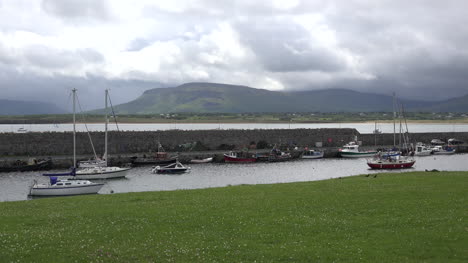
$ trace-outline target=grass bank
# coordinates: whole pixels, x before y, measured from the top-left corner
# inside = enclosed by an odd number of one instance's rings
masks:
[[[329,262],[333,261],[402,262],[468,262],[468,230],[467,226],[468,200],[468,172],[413,172],[408,173],[371,175],[312,182],[266,185],[247,185],[208,189],[85,196],[62,198],[51,198],[29,201],[0,203],[0,261],[69,262],[113,262],[117,261],[130,262],[207,262],[211,261],[232,262]]]

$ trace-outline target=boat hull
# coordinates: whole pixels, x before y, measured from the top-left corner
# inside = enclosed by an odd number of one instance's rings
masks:
[[[213,157],[208,157],[210,158],[200,159],[194,159],[190,160],[190,163],[200,164],[201,163],[209,163],[213,161]]]
[[[177,174],[186,173],[188,170],[188,168],[183,168],[179,169],[156,169],[155,173],[160,174]]]
[[[132,162],[132,164],[137,165],[159,165],[170,164],[176,162],[177,158],[176,157],[172,158],[164,159],[148,158],[144,158],[138,157],[139,158],[135,158]]]
[[[429,152],[415,152],[415,154],[413,155],[418,156],[430,156],[431,154],[430,150]]]
[[[35,196],[63,196],[78,195],[93,194],[97,194],[104,184],[94,184],[90,185],[86,185],[69,187],[61,186],[46,186],[48,185],[40,186],[36,186],[31,189],[30,195]]]
[[[369,162],[367,163],[370,168],[375,169],[401,169],[410,168],[414,165],[415,161],[413,160],[414,161],[396,162]]]
[[[322,153],[318,154],[310,155],[302,155],[301,158],[304,159],[318,159],[323,158],[324,154]]]
[[[455,151],[434,151],[433,154],[436,155],[450,155],[455,154]]]
[[[257,158],[249,158],[233,157],[226,155],[224,155],[224,161],[228,163],[249,163],[256,162],[257,160]]]
[[[369,152],[340,152],[341,157],[346,158],[357,158],[368,157],[372,157],[378,153],[379,152],[373,151]]]
[[[81,171],[77,171],[73,179],[93,180],[104,179],[108,179],[123,178],[127,175],[128,171],[132,168],[120,168],[116,167],[116,169],[105,169],[108,168],[112,168],[110,167],[97,167],[95,168],[89,168]]]

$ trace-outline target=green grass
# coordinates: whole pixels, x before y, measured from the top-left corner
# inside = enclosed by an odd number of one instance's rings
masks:
[[[414,172],[408,173],[371,175],[312,182],[266,185],[247,185],[208,189],[85,196],[62,198],[51,198],[28,201],[0,203],[0,261],[43,262],[211,262],[363,262],[468,262],[468,227],[467,223],[468,203],[468,172]]]

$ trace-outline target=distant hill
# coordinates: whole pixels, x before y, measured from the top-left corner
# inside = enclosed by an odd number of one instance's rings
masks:
[[[116,113],[127,114],[147,114],[177,112],[218,113],[274,112],[367,112],[392,111],[392,96],[364,93],[342,89],[333,89],[309,91],[282,92],[251,88],[244,86],[210,83],[188,83],[172,88],[160,88],[148,90],[135,100],[115,107]],[[408,100],[400,100],[408,111],[468,112],[468,95],[462,98],[458,98],[445,101],[435,102]]]
[[[22,115],[45,114],[61,114],[66,113],[66,111],[57,107],[57,106],[53,104],[34,101],[27,101],[5,100],[0,100],[0,115]]]

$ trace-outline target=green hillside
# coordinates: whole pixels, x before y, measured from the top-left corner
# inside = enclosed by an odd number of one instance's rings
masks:
[[[148,90],[135,100],[115,107],[116,113],[125,114],[148,114],[184,112],[209,113],[245,113],[250,112],[254,113],[265,112],[275,113],[280,112],[371,112],[392,111],[392,96],[364,93],[342,89],[333,89],[309,91],[281,92],[258,89],[242,86],[211,83],[188,83],[177,87],[169,88],[160,88]],[[468,95],[461,98],[438,102],[429,102],[410,100],[402,100],[405,110],[410,111],[463,112],[468,112]]]
[[[213,112],[225,112],[229,113],[246,112],[283,112],[286,108],[290,111],[308,111],[308,105],[295,105],[293,97],[284,93],[233,85],[206,83],[189,83],[174,88],[154,89],[146,91],[137,99],[128,103],[116,106],[116,112],[121,113],[147,114],[152,113],[179,112],[198,112],[202,113]]]

